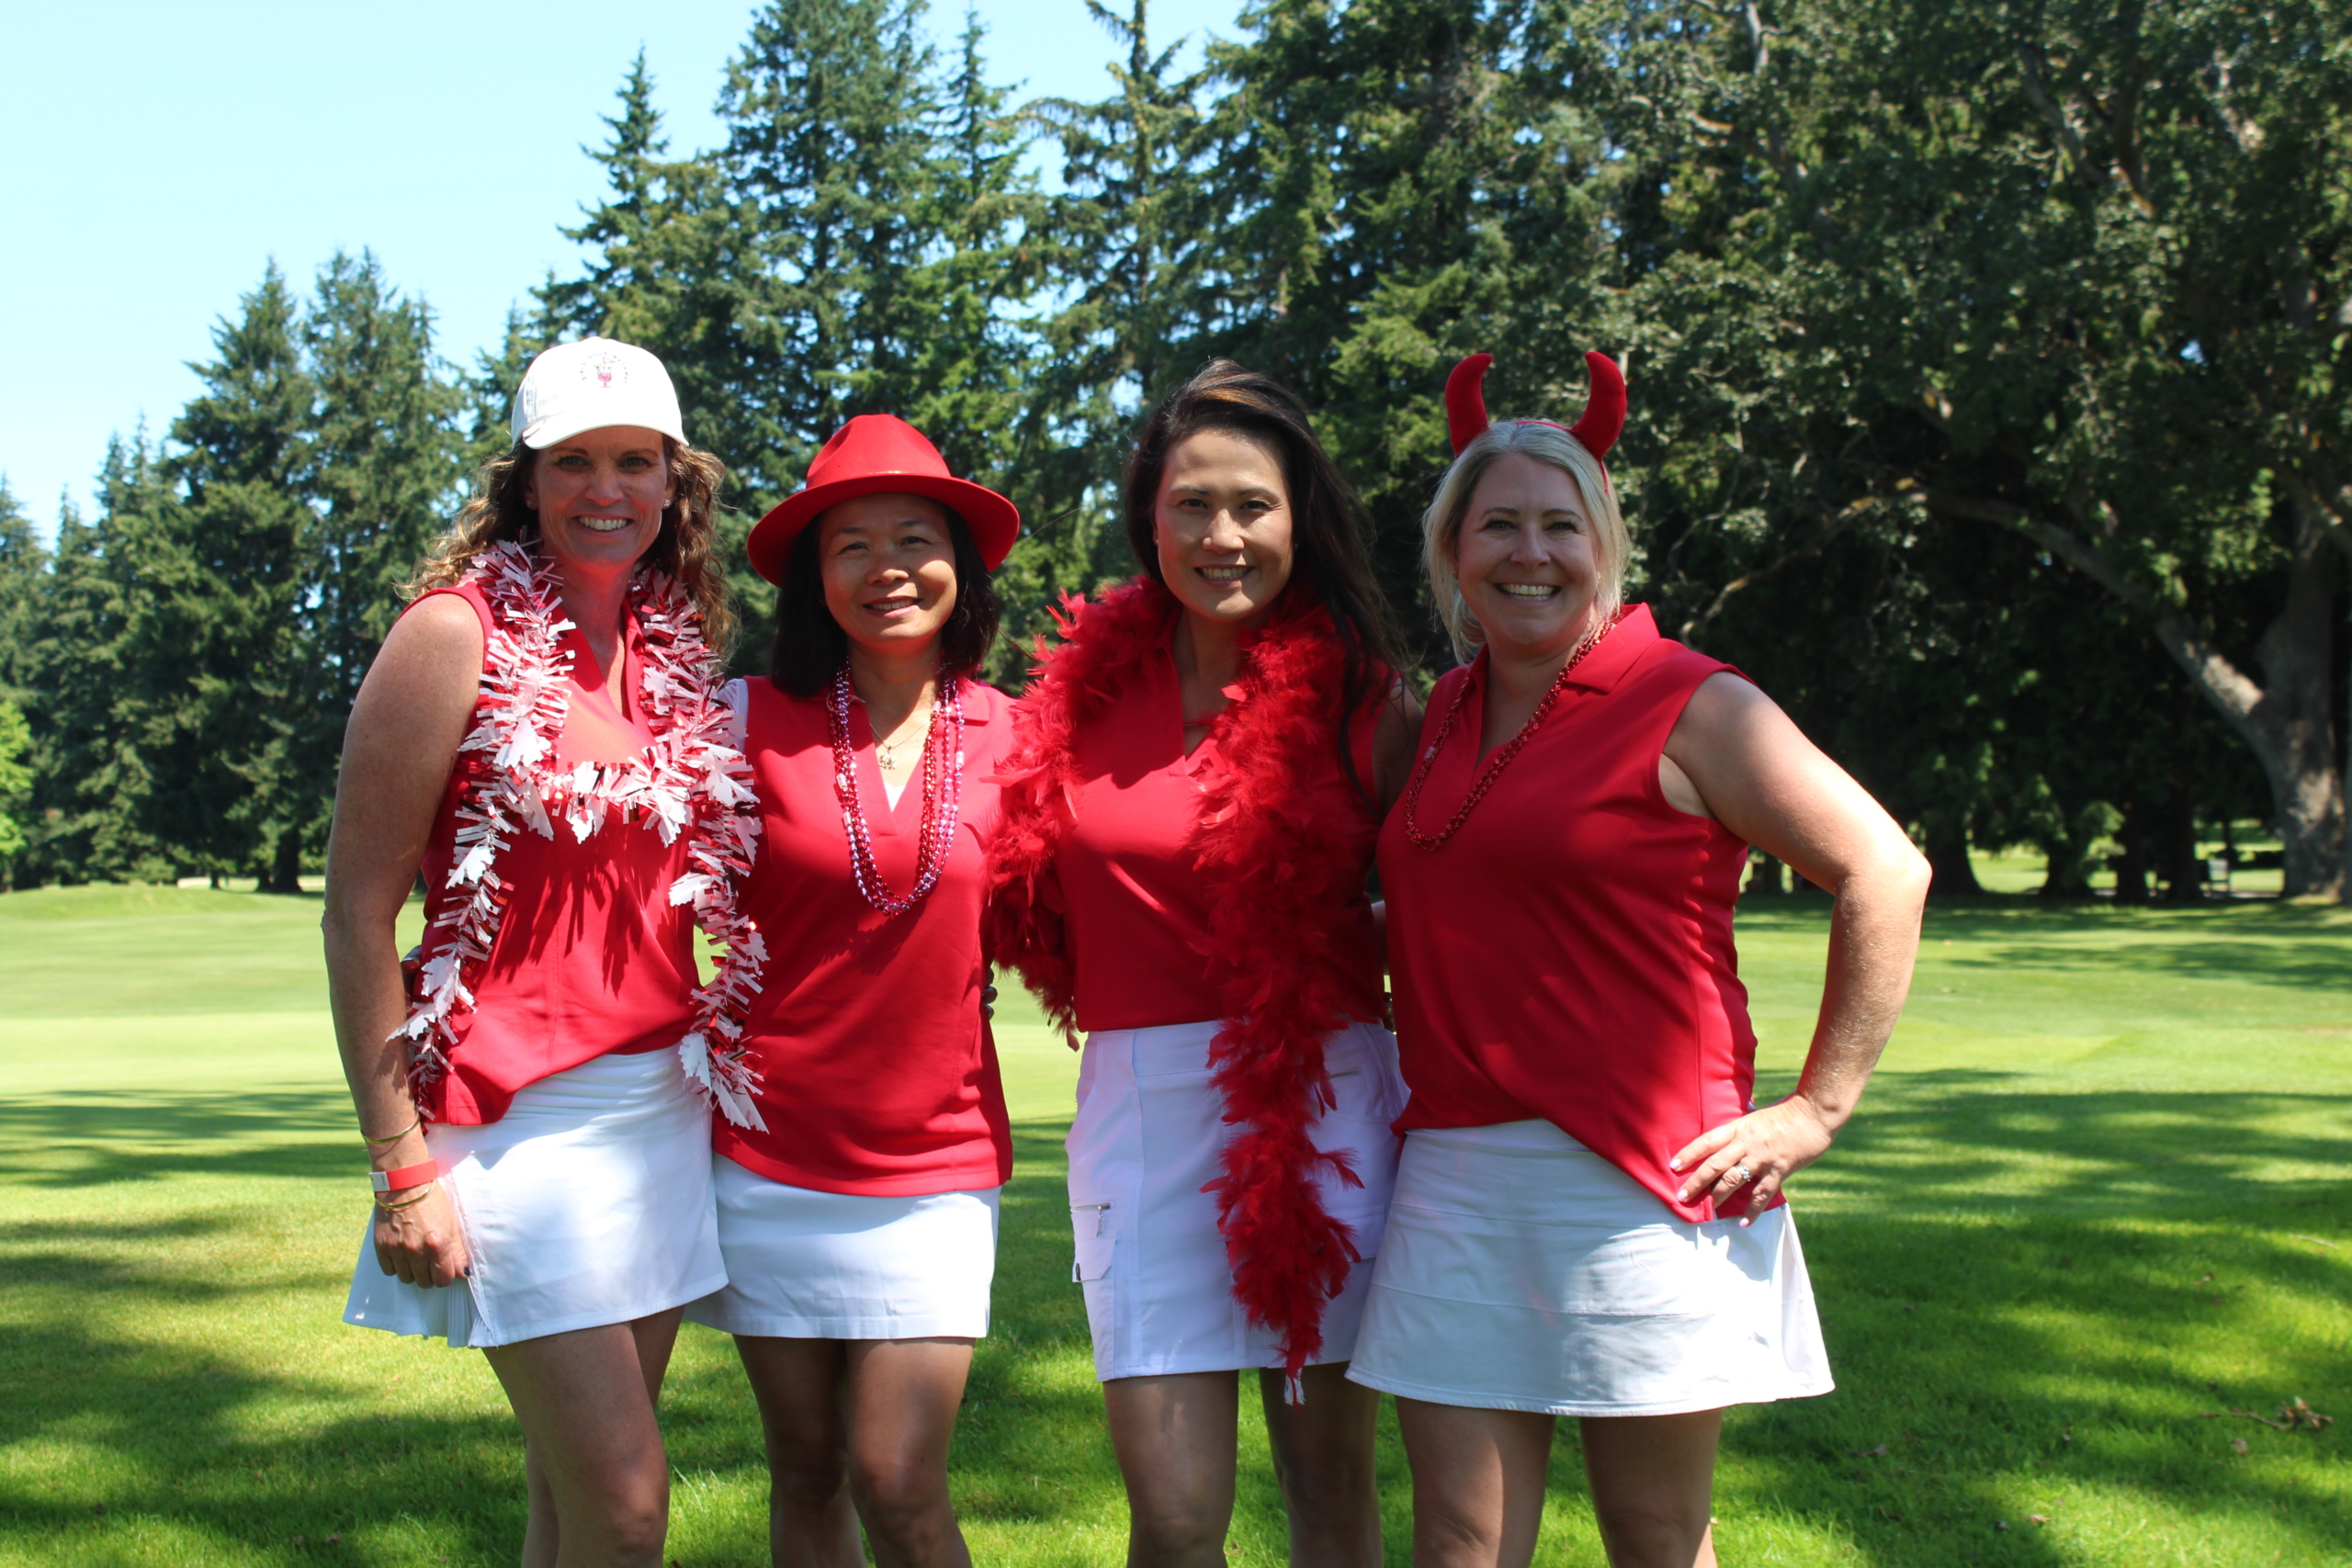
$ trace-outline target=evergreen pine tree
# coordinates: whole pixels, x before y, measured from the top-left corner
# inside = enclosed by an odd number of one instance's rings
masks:
[[[156,787],[146,804],[150,829],[195,868],[215,874],[249,872],[267,879],[276,825],[283,819],[286,728],[302,721],[303,689],[293,674],[306,654],[304,626],[316,520],[303,501],[311,458],[308,436],[314,390],[302,363],[296,299],[273,265],[235,319],[215,326],[215,360],[194,367],[205,389],[175,422],[164,471],[182,493],[155,508],[134,545],[141,584],[126,635],[127,697],[137,705],[136,730]]]
[[[1214,114],[1214,178],[1221,209],[1233,216],[1205,264],[1224,296],[1213,339],[1244,362],[1289,382],[1316,412],[1318,431],[1371,510],[1375,565],[1408,636],[1427,656],[1444,657],[1421,604],[1418,519],[1447,457],[1439,392],[1449,367],[1464,353],[1492,350],[1500,359],[1488,393],[1497,412],[1563,412],[1582,400],[1581,355],[1532,364],[1523,346],[1532,302],[1580,318],[1579,347],[1610,347],[1591,324],[1610,262],[1600,176],[1608,150],[1566,96],[1577,74],[1553,8],[1505,0],[1361,0],[1340,8],[1312,0],[1266,0],[1243,17],[1255,37],[1211,48],[1210,64],[1226,91]]]
[[[738,466],[753,509],[795,487],[821,441],[854,413],[904,411],[923,389],[915,381],[920,343],[938,323],[926,318],[929,291],[910,286],[961,222],[940,200],[935,133],[944,107],[918,0],[774,0],[754,16],[750,37],[729,70],[718,109],[729,133],[719,161],[741,243],[734,276],[718,302],[726,308],[725,328],[696,346],[729,355],[726,404],[708,411],[717,451]]]
[[[16,866],[28,842],[26,827],[31,804],[31,739],[23,706],[29,696],[30,648],[48,566],[48,555],[5,479],[0,475],[0,892],[19,885]]]
[[[0,476],[0,698],[23,702],[29,693],[28,660],[37,604],[49,570],[49,554],[40,542],[29,519],[8,487],[5,476]]]
[[[130,625],[153,594],[136,566],[172,497],[142,426],[129,442],[112,438],[100,473],[97,519],[86,525],[72,506],[62,506],[51,570],[34,606],[23,668],[31,695],[28,721],[32,737],[33,797],[23,868],[26,881],[161,880],[175,869],[146,822],[154,781],[145,747],[153,675],[144,661],[130,658]]]
[[[542,285],[535,315],[509,322],[508,344],[530,344],[534,352],[562,336],[603,335],[647,347],[662,356],[677,388],[690,439],[722,455],[726,404],[739,374],[728,356],[738,295],[731,277],[740,243],[715,158],[706,155],[671,161],[642,50],[619,90],[617,113],[604,118],[611,135],[605,148],[589,155],[605,170],[605,196],[563,235],[592,253],[580,276]],[[530,355],[524,353],[503,391],[509,400]]]
[[[1099,102],[1043,99],[1029,111],[1053,130],[1061,151],[1066,193],[1053,199],[1048,224],[1053,289],[1065,301],[1043,325],[1045,350],[1030,418],[1058,439],[1035,441],[1047,516],[1029,553],[1049,587],[1086,588],[1102,578],[1124,578],[1134,569],[1123,530],[1116,524],[1115,494],[1130,429],[1144,410],[1200,363],[1207,333],[1224,313],[1204,270],[1219,215],[1204,171],[1206,72],[1175,74],[1173,62],[1182,39],[1154,52],[1149,40],[1148,0],[1135,0],[1126,16],[1089,0],[1088,12],[1124,51],[1109,67],[1115,92]]]
[[[322,271],[300,332],[311,395],[306,489],[312,518],[304,555],[299,656],[275,682],[290,700],[278,711],[282,747],[271,784],[269,887],[294,892],[301,861],[322,853],[345,723],[363,676],[401,605],[398,591],[458,497],[462,446],[456,425],[463,395],[435,374],[429,311],[422,301],[397,295],[371,253],[336,255]]]
[[[23,713],[15,702],[0,696],[0,892],[11,891],[17,885],[15,874],[17,862],[28,840],[24,827],[32,774],[27,758],[30,749],[30,736]]]
[[[459,403],[458,428],[462,437],[461,471],[469,483],[485,463],[509,451],[514,446],[510,415],[524,373],[537,355],[558,340],[558,328],[551,311],[541,304],[528,310],[516,307],[508,310],[498,347],[477,350],[472,368],[460,377],[457,389]],[[557,288],[550,278],[547,290]]]

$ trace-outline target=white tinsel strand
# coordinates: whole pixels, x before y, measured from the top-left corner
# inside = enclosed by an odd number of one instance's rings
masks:
[[[604,767],[585,762],[559,775],[552,765],[567,711],[571,660],[560,638],[573,626],[560,613],[560,581],[552,570],[510,541],[482,552],[469,573],[491,602],[493,621],[474,723],[459,750],[485,756],[485,775],[463,792],[450,888],[469,887],[471,896],[431,934],[447,936],[427,960],[401,1036],[412,1041],[412,1075],[420,1089],[442,1076],[474,998],[471,986],[496,943],[504,911],[504,887],[494,873],[497,856],[520,829],[550,837],[559,818],[583,842],[617,813],[623,821],[640,820],[668,844],[684,829],[705,829],[697,797],[724,805],[707,826],[721,848],[703,857],[723,871],[747,865],[759,824],[738,819],[751,800],[747,766],[734,748],[716,743],[715,660],[703,640],[692,597],[665,575],[642,571],[631,587],[647,705],[655,732],[651,745],[624,763]],[[734,910],[733,887],[724,881],[693,899],[698,922],[718,940],[732,936],[712,1007],[696,993],[697,1019],[707,1013],[721,1040],[740,1041],[741,1010],[753,992],[764,948]],[[739,1043],[695,1076],[731,1116],[749,1104]]]

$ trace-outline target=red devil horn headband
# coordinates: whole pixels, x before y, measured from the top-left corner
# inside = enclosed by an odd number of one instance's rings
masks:
[[[1623,430],[1627,412],[1626,388],[1618,366],[1604,355],[1593,350],[1585,355],[1590,384],[1585,413],[1568,431],[1598,458],[1604,458]],[[1493,361],[1492,355],[1477,354],[1460,361],[1448,377],[1444,396],[1452,449],[1457,455],[1490,425],[1482,393],[1482,378]]]

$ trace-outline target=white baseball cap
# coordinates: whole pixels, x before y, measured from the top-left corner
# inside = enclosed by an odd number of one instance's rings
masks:
[[[548,348],[537,356],[524,375],[509,421],[515,440],[531,448],[542,449],[589,430],[611,426],[633,426],[654,430],[683,445],[685,441],[680,408],[671,378],[659,358],[647,350],[611,339],[594,336]]]

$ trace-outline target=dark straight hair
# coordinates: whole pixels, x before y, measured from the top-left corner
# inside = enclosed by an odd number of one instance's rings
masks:
[[[818,556],[822,514],[805,526],[786,553],[778,587],[776,624],[769,676],[779,688],[801,697],[815,696],[831,682],[849,656],[849,639],[826,604]],[[989,571],[967,525],[956,510],[943,506],[952,546],[957,601],[939,636],[942,675],[970,676],[985,662],[996,637],[1001,608]]]
[[[1338,738],[1342,771],[1368,804],[1372,794],[1354,766],[1350,727],[1358,710],[1394,681],[1398,664],[1386,604],[1372,568],[1363,505],[1314,434],[1306,412],[1295,395],[1279,382],[1231,361],[1217,358],[1163,397],[1141,428],[1126,466],[1123,489],[1124,518],[1130,547],[1145,577],[1166,586],[1157,558],[1155,518],[1158,491],[1170,453],[1182,440],[1204,429],[1225,430],[1265,443],[1280,457],[1293,525],[1293,579],[1288,592],[1312,592],[1328,610],[1345,654]]]

